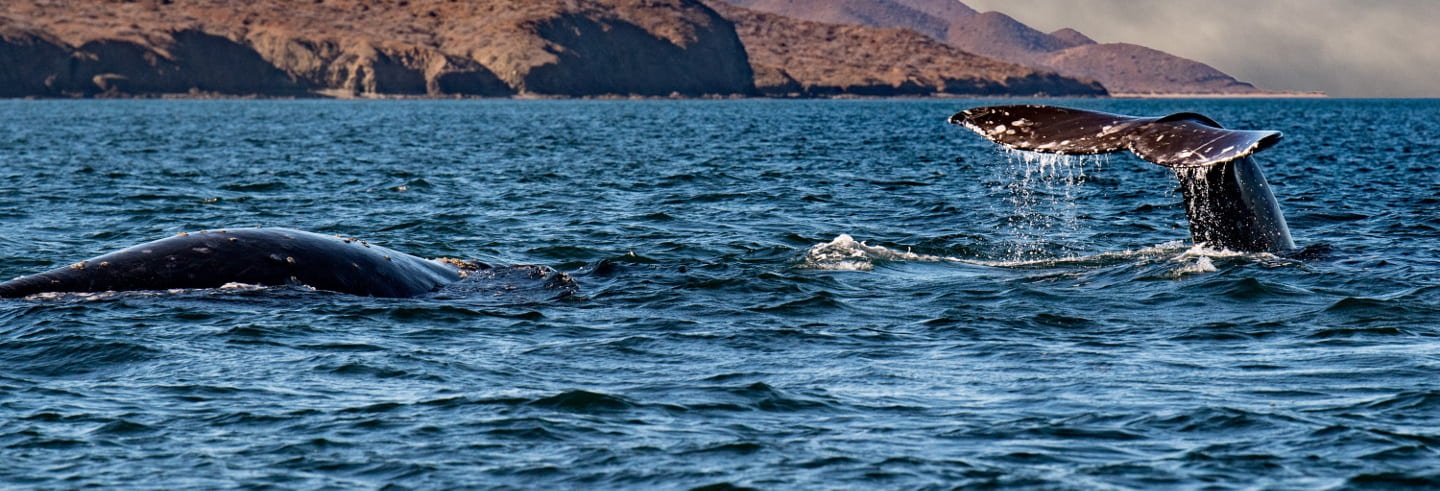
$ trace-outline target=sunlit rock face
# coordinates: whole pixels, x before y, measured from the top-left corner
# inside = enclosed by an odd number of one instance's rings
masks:
[[[0,73],[0,96],[136,96],[174,94],[388,96],[505,96],[530,94],[542,96],[750,94],[753,89],[753,72],[731,24],[695,0],[497,0],[466,2],[415,0],[382,5],[356,0],[331,0],[323,2],[168,2],[100,3],[63,1],[8,4],[6,15],[0,18],[0,60],[13,69]]]

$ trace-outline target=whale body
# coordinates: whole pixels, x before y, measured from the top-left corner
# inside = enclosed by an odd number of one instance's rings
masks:
[[[265,286],[302,285],[322,290],[376,297],[411,297],[428,293],[460,280],[476,269],[488,266],[452,260],[429,260],[357,240],[282,228],[257,228],[209,231],[182,234],[138,245],[49,271],[0,283],[0,296],[13,298],[48,292],[90,292],[214,288],[234,283]]]
[[[1139,117],[1040,105],[1008,105],[973,108],[954,114],[949,121],[968,128],[1001,145],[1018,150],[1075,155],[1098,154],[1128,150],[1143,159],[1172,169],[1176,173],[1184,198],[1192,239],[1197,245],[1243,252],[1277,252],[1296,249],[1287,224],[1270,186],[1252,155],[1281,141],[1281,132],[1229,130],[1208,117],[1194,113],[1179,113],[1161,117]]]

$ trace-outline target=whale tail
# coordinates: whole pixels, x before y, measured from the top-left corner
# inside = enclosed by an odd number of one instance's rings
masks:
[[[1013,105],[974,108],[954,114],[949,121],[966,127],[995,142],[1012,149],[1063,154],[1097,154],[1128,150],[1145,160],[1173,169],[1180,183],[1194,243],[1238,251],[1284,251],[1295,247],[1279,205],[1252,154],[1280,142],[1280,132],[1227,130],[1210,118],[1194,113],[1179,113],[1161,117],[1137,117],[1049,106]]]
[[[1137,117],[1049,106],[1027,105],[1009,105],[974,108],[956,113],[949,121],[966,127],[993,141],[1009,148],[1039,152],[1079,155],[1099,154],[1128,150],[1145,160],[1171,168],[1202,167],[1236,160],[1273,146],[1281,140],[1282,133],[1274,131],[1250,131],[1225,129],[1208,117],[1194,113],[1179,113],[1161,117]]]

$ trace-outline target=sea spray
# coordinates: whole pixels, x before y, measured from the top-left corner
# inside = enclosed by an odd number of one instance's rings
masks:
[[[840,271],[871,271],[876,261],[924,261],[928,262],[947,261],[960,261],[960,259],[920,254],[893,249],[882,246],[872,246],[856,240],[848,234],[841,234],[830,242],[815,245],[808,250],[799,267],[805,269]]]
[[[1006,150],[1004,165],[996,166],[990,177],[992,210],[1002,218],[999,241],[1004,249],[999,254],[1007,260],[1021,261],[1051,258],[1076,251],[1082,213],[1076,201],[1086,180],[1086,167],[1101,168],[1109,161],[1107,156],[1077,156]]]

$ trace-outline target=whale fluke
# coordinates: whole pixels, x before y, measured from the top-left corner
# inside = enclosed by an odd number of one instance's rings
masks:
[[[1193,242],[1211,247],[1248,252],[1273,252],[1295,249],[1288,227],[1267,181],[1251,155],[1277,144],[1283,136],[1277,131],[1228,130],[1212,119],[1196,113],[1179,113],[1161,117],[1139,117],[1040,105],[1009,105],[973,108],[952,115],[949,122],[965,126],[992,141],[1012,149],[1062,154],[1087,155],[1129,150],[1140,158],[1172,169],[1181,183]]]
[[[1145,160],[1168,167],[1200,167],[1234,160],[1268,148],[1281,141],[1282,133],[1273,131],[1226,130],[1210,118],[1194,113],[1178,113],[1163,117],[1138,117],[1039,105],[984,106],[960,112],[950,118],[950,123],[962,125],[997,143],[1013,149],[1049,153],[1085,155],[1129,150]]]

